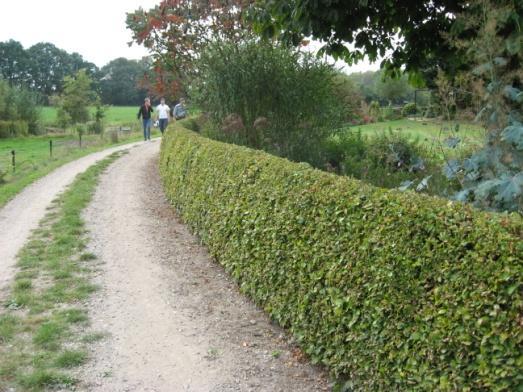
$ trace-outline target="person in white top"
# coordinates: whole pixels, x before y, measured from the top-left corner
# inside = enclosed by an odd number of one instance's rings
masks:
[[[169,106],[165,104],[165,99],[161,97],[160,105],[158,105],[156,109],[158,121],[159,121],[159,127],[162,134],[162,136],[164,132],[167,127],[169,118],[170,110]]]

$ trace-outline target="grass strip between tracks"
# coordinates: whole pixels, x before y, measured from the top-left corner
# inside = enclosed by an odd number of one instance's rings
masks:
[[[86,348],[88,344],[104,337],[103,333],[84,333],[89,321],[84,301],[98,288],[90,282],[96,256],[86,251],[88,236],[81,214],[92,198],[100,176],[107,167],[123,153],[119,151],[79,174],[69,188],[54,200],[47,213],[18,255],[18,271],[7,298],[0,311],[0,390],[27,390],[36,391],[70,386],[76,383],[72,369],[84,363],[88,358]]]

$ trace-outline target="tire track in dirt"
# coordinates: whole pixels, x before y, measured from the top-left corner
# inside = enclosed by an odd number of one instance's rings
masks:
[[[92,345],[91,360],[78,374],[84,383],[78,387],[83,390],[96,391],[315,391],[328,390],[328,382],[324,372],[308,363],[280,328],[273,325],[264,313],[243,296],[218,264],[212,261],[206,251],[178,220],[164,195],[160,182],[157,167],[159,144],[153,142],[135,149],[112,165],[102,178],[93,201],[84,214],[90,234],[90,250],[98,256],[95,282],[102,288],[89,302],[92,331],[108,331],[108,338]]]
[[[70,184],[76,176],[98,161],[117,151],[129,149],[142,143],[133,143],[111,148],[88,155],[59,167],[47,175],[31,184],[0,209],[0,299],[4,297],[6,291],[15,273],[16,255],[27,240],[31,231],[37,228],[39,221],[45,216],[46,208],[50,205],[52,200]]]

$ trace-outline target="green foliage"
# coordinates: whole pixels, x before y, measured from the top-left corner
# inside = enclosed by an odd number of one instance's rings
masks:
[[[402,116],[405,117],[411,115],[413,115],[417,113],[417,108],[415,103],[414,102],[410,102],[410,103],[405,104],[402,109]]]
[[[122,106],[127,105],[138,105],[142,103],[143,99],[146,95],[146,91],[139,87],[140,80],[148,70],[147,64],[142,61],[133,60],[129,60],[125,58],[116,58],[100,69],[102,77],[100,81],[101,99],[106,104],[118,105]]]
[[[327,162],[337,173],[363,180],[375,186],[390,188],[396,188],[406,181],[421,180],[430,175],[444,177],[439,174],[439,167],[432,163],[433,157],[426,147],[417,140],[408,135],[395,131],[380,132],[374,135],[366,135],[359,129],[354,131],[348,130],[330,137],[325,145],[325,151]],[[438,188],[424,189],[432,194],[443,192],[438,183]]]
[[[456,47],[465,49],[476,66],[473,71],[477,78],[486,83],[485,105],[478,115],[489,131],[488,139],[483,149],[461,162],[454,162],[446,167],[446,173],[452,178],[458,178],[462,184],[462,190],[454,197],[459,200],[468,201],[481,208],[503,211],[518,211],[523,214],[523,89],[522,85],[523,75],[521,68],[523,61],[523,51],[519,50],[519,43],[523,42],[523,2],[477,0],[471,2],[467,13],[458,16],[453,41]]]
[[[388,121],[398,120],[398,119],[402,118],[402,109],[398,107],[393,107],[389,104],[388,106],[382,108],[381,111],[381,115],[383,119],[383,120]]]
[[[24,121],[0,121],[0,138],[6,138],[20,136],[27,136],[29,128],[27,123]]]
[[[347,77],[353,84],[357,90],[367,102],[377,101],[382,105],[387,105],[390,103],[397,105],[402,105],[406,101],[412,101],[414,98],[414,88],[410,85],[407,74],[397,78],[392,78],[386,74],[382,69],[378,71],[371,71],[351,73]]]
[[[356,123],[361,122],[362,113],[361,112],[361,102],[363,98],[359,88],[356,86],[351,77],[343,73],[339,72],[333,77],[334,93],[339,103],[340,103],[339,108],[342,111],[343,121]]]
[[[65,76],[64,81],[64,91],[59,100],[59,116],[58,121],[63,124],[74,124],[87,122],[90,118],[88,106],[96,102],[97,98],[95,93],[92,88],[93,81],[88,75],[85,70],[82,69],[76,73],[74,77]]]
[[[341,103],[334,92],[334,80],[335,74],[331,67],[309,55],[294,51],[282,46],[250,40],[240,43],[220,41],[210,45],[201,55],[198,64],[199,74],[194,97],[199,107],[208,114],[216,129],[220,131],[221,139],[265,150],[293,160],[315,163],[320,161],[319,145],[331,131],[341,123],[342,117]]]
[[[37,95],[26,89],[11,86],[7,81],[0,78],[0,121],[4,123],[3,130],[0,130],[0,137],[4,137],[19,135],[26,135],[28,132],[34,134],[38,133],[38,128],[40,116],[40,112],[38,108],[38,100]],[[10,126],[5,124],[10,122]],[[9,128],[9,132],[5,130]]]
[[[349,64],[355,63],[365,58],[375,61],[385,57],[381,65],[397,72],[404,64],[407,71],[417,71],[439,63],[450,65],[459,64],[461,59],[458,54],[450,50],[450,46],[441,33],[449,31],[452,25],[450,15],[460,11],[466,6],[466,2],[459,0],[438,0],[437,2],[416,0],[387,1],[379,0],[347,0],[343,1],[321,0],[314,1],[302,0],[262,0],[255,2],[251,14],[257,30],[267,38],[276,38],[297,45],[301,43],[304,37],[312,37],[326,44],[320,53],[332,55],[336,59],[343,59]],[[398,31],[401,38],[401,44],[398,44]],[[347,43],[354,48],[349,50]]]
[[[477,211],[466,205],[426,196],[374,188],[359,181],[311,169],[308,165],[293,163],[258,151],[208,140],[186,130],[174,129],[162,141],[160,168],[167,195],[184,219],[200,237],[212,254],[239,283],[242,291],[248,294],[278,322],[289,329],[313,360],[327,365],[335,375],[348,377],[347,389],[358,391],[519,390],[523,385],[523,363],[521,317],[523,306],[522,278],[523,222],[519,216],[498,215]]]

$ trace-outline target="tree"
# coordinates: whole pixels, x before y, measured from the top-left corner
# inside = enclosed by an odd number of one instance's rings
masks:
[[[226,41],[218,41],[210,45],[202,52],[197,64],[200,76],[193,96],[199,105],[212,119],[216,129],[220,129],[226,140],[265,149],[275,154],[295,160],[318,164],[320,160],[318,155],[321,143],[341,122],[340,102],[334,92],[334,81],[335,73],[332,68],[316,59],[311,55],[298,52],[283,46],[249,40],[239,44]]]
[[[401,77],[393,78],[389,77],[384,71],[368,71],[363,73],[353,73],[348,76],[363,96],[367,103],[377,101],[382,105],[386,105],[390,103],[398,104],[403,104],[404,102],[413,100],[414,90],[408,80],[408,75],[402,75]]]
[[[77,72],[74,76],[66,76],[63,81],[64,89],[59,101],[59,116],[62,120],[65,123],[69,122],[73,124],[84,123],[88,121],[90,117],[89,115],[88,106],[96,102],[97,96],[92,87],[93,82],[86,70],[82,69]]]
[[[367,56],[371,61],[387,56],[382,63],[386,68],[399,70],[404,65],[406,71],[412,74],[427,67],[440,64],[444,68],[461,63],[460,57],[447,41],[440,33],[451,29],[453,20],[450,16],[463,11],[468,2],[461,0],[400,0],[394,1],[372,0],[348,0],[342,1],[320,0],[316,1],[300,0],[262,0],[257,2],[251,15],[259,31],[267,37],[278,37],[283,40],[298,45],[304,37],[310,36],[325,43],[322,51],[352,64]],[[345,44],[354,44],[355,50],[349,50]]]
[[[509,0],[477,0],[471,2],[470,8],[465,13],[458,15],[456,26],[450,38],[455,46],[466,51],[475,63],[474,74],[486,84],[485,105],[478,115],[488,130],[488,139],[484,147],[462,162],[451,161],[446,164],[445,171],[450,178],[460,177],[464,189],[455,196],[458,200],[471,202],[481,208],[523,212],[523,28],[523,3]]]
[[[11,84],[19,86],[22,85],[29,87],[31,82],[30,71],[30,66],[31,58],[20,43],[14,40],[10,40],[6,42],[0,42],[0,76]]]
[[[162,0],[159,5],[147,11],[141,8],[127,15],[126,26],[132,31],[133,39],[137,44],[143,45],[151,51],[153,63],[154,73],[149,75],[148,86],[160,95],[167,95],[176,96],[183,87],[183,83],[193,76],[195,72],[194,65],[204,47],[215,39],[222,39],[239,42],[249,33],[250,27],[243,22],[244,7],[248,0],[220,0],[216,1],[198,0]]]
[[[333,77],[334,93],[337,99],[340,104],[344,119],[345,122],[356,120],[361,117],[361,102],[364,98],[358,88],[350,77],[343,73],[339,72]]]
[[[377,72],[377,77],[375,81],[374,91],[379,101],[383,104],[387,104],[391,103],[400,105],[406,103],[404,102],[413,100],[414,89],[409,84],[407,75],[402,75],[399,77],[393,78],[389,77],[383,72]]]
[[[34,92],[32,92],[25,88],[11,85],[0,77],[0,122],[12,122],[23,123],[23,128],[28,132],[35,135],[38,131],[38,123],[40,119],[40,113],[38,107],[38,98]]]
[[[123,58],[118,58],[113,60],[103,67],[100,72],[101,76],[100,82],[101,98],[104,104],[121,105],[135,105],[140,103],[146,93],[143,88],[138,87],[140,82],[147,72],[146,64],[142,61],[130,60]]]

